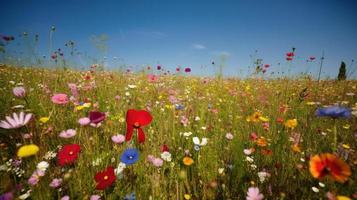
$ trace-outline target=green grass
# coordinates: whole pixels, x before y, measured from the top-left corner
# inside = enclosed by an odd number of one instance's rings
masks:
[[[317,105],[308,105],[307,102],[320,102],[322,106],[341,102],[350,108],[357,107],[357,96],[347,96],[348,91],[356,93],[357,81],[342,81],[338,82],[331,80],[317,82],[313,80],[300,78],[292,79],[284,78],[271,80],[255,79],[209,79],[208,83],[203,83],[203,78],[178,75],[161,76],[157,83],[148,83],[145,74],[125,74],[117,72],[94,72],[91,80],[84,80],[85,72],[55,69],[0,67],[0,119],[20,110],[11,108],[20,104],[26,106],[23,110],[34,114],[34,119],[24,128],[12,130],[0,129],[1,157],[0,165],[4,164],[10,159],[16,159],[17,144],[37,144],[40,148],[39,153],[35,156],[22,159],[21,168],[26,172],[20,179],[10,172],[0,171],[0,194],[9,191],[17,184],[23,184],[25,191],[32,189],[31,199],[58,199],[67,194],[73,199],[88,199],[93,194],[99,194],[104,199],[123,199],[125,195],[135,192],[137,199],[184,199],[184,194],[189,194],[194,199],[245,199],[248,188],[256,185],[267,199],[323,199],[328,191],[341,195],[350,196],[357,193],[356,172],[356,139],[357,121],[355,116],[348,120],[337,119],[338,145],[348,144],[350,153],[346,162],[351,167],[352,175],[346,183],[340,183],[325,179],[317,180],[310,175],[308,161],[309,157],[318,153],[333,152],[333,124],[333,120],[328,118],[318,118],[314,115]],[[144,128],[147,140],[141,145],[135,143],[114,144],[111,140],[111,135],[126,133],[125,114],[128,109],[145,109],[150,106],[153,122]],[[81,145],[82,150],[75,165],[61,168],[54,158],[50,163],[50,167],[36,186],[28,186],[27,180],[48,151],[57,151],[59,145],[74,143]],[[138,162],[124,170],[123,177],[117,180],[112,187],[104,191],[95,191],[94,175],[108,166],[116,167],[120,161],[120,155],[129,146],[137,147],[140,151],[140,158]],[[73,103],[62,106],[53,104],[50,97],[55,93],[71,94],[67,83],[83,85],[95,82],[95,88],[86,91],[83,86],[79,91],[82,102],[87,97],[93,106],[76,112]],[[100,128],[82,127],[77,122],[79,118],[87,116],[95,103],[99,111],[108,112],[109,115]],[[168,145],[173,158],[173,162],[165,162],[159,169],[146,161],[149,154],[160,157],[160,147],[163,143]],[[258,110],[269,119],[269,130],[264,130],[261,122],[247,122],[246,118]],[[301,153],[292,151],[289,137],[294,133],[300,134],[302,139],[300,143]],[[269,145],[261,148],[248,138],[253,131],[267,139]],[[196,152],[193,148],[192,136],[208,137],[208,144]],[[26,100],[14,97],[11,89],[21,82],[27,91]],[[253,147],[257,150],[253,154],[256,169],[252,170],[242,150]],[[184,110],[177,110],[168,100],[170,90],[174,90]],[[298,126],[292,130],[275,121],[279,117],[285,120],[297,118]],[[77,129],[77,135],[69,139],[59,138],[58,133],[71,128]],[[49,184],[53,178],[64,178],[61,190],[50,188]],[[189,150],[194,162],[192,166],[185,166],[182,161],[185,150]],[[264,182],[260,183],[257,173],[264,170],[272,175]],[[305,99],[300,99],[299,94],[306,87],[309,94]],[[189,123],[186,127],[181,124],[181,116],[189,117]],[[32,139],[24,139],[20,136],[25,133],[33,133]],[[179,134],[188,131],[194,133],[187,139]],[[39,121],[40,117],[50,117],[50,121],[44,124]],[[225,135],[229,132],[234,135],[233,140],[226,140]],[[93,161],[99,158],[103,161],[98,165],[93,167]],[[288,106],[286,113],[279,112],[280,106]],[[317,194],[311,190],[313,186],[318,187],[321,191]],[[263,149],[272,151],[271,155],[262,154]],[[48,86],[48,94],[39,84]],[[319,187],[318,182],[323,182],[327,187]],[[128,84],[137,85],[134,89],[129,88]],[[223,174],[218,172],[218,168],[224,168]],[[15,196],[25,193],[17,190]],[[324,137],[318,130],[328,133]],[[200,117],[200,121],[195,121],[196,116]],[[119,94],[120,100],[114,99]]]

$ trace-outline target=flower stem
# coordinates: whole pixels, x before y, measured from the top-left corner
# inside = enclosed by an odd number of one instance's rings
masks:
[[[334,137],[334,142],[333,151],[337,151],[337,128],[336,119],[334,119],[334,125],[333,129]]]

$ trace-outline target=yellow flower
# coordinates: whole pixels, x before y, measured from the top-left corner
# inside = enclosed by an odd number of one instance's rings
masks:
[[[29,144],[31,145],[24,145],[18,149],[17,156],[21,158],[26,157],[27,157],[37,154],[38,150],[39,152],[39,148],[38,146],[34,144]]]
[[[350,200],[352,199],[346,196],[337,196],[337,200]]]
[[[298,124],[297,119],[289,119],[291,120],[287,120],[284,125],[288,128],[294,129],[297,125]]]
[[[185,200],[190,200],[191,199],[191,195],[187,194],[184,195]]]
[[[83,105],[78,105],[80,106],[76,106],[75,109],[78,111],[82,110],[84,107]]]
[[[299,146],[298,145],[298,144],[295,144],[291,146],[292,150],[295,152],[299,152],[300,154],[301,150]]]
[[[317,103],[313,102],[308,102],[305,104],[310,105],[315,105]]]
[[[189,166],[193,164],[194,163],[193,159],[187,156],[183,158],[183,161],[184,165]]]
[[[345,129],[350,129],[350,125],[348,124],[347,124],[342,127]]]
[[[254,112],[252,115],[247,117],[246,121],[249,122],[257,122],[261,121],[264,122],[268,122],[269,120],[268,118],[263,116],[261,112]]]
[[[45,123],[49,120],[49,117],[41,117],[39,120],[40,122]]]
[[[350,149],[350,146],[347,144],[343,144],[342,147],[346,149]]]

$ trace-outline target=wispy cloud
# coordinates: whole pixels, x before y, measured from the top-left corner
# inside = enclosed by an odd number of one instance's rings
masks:
[[[205,46],[201,44],[196,44],[198,43],[194,44],[191,46],[195,49],[202,50],[202,49],[206,49],[206,46]]]
[[[135,30],[131,32],[138,35],[139,35],[143,37],[149,37],[157,39],[167,38],[165,37],[169,36],[165,33],[160,31],[156,31],[140,30]]]

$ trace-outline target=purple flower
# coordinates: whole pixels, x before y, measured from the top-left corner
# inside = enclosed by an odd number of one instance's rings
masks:
[[[329,106],[331,107],[322,108],[318,108],[315,113],[317,115],[315,116],[323,117],[325,116],[333,118],[350,118],[351,116],[351,111],[349,108],[338,106]]]
[[[50,187],[55,188],[59,187],[61,185],[62,181],[62,179],[60,178],[56,178],[54,179],[53,179],[51,183],[49,185]]]
[[[32,116],[32,113],[26,114],[23,112],[22,112],[18,115],[17,113],[13,113],[13,117],[12,118],[8,116],[4,117],[7,119],[5,120],[1,120],[0,123],[0,127],[6,129],[12,129],[19,128],[26,125],[30,120]]]
[[[246,200],[260,200],[264,199],[264,198],[263,194],[260,193],[259,188],[255,187],[250,187],[248,190]]]
[[[96,111],[91,111],[89,114],[89,118],[91,122],[92,123],[97,124],[101,122],[105,119],[106,116],[105,113]]]
[[[6,193],[5,193],[0,196],[0,200],[12,200],[14,197],[12,192],[8,192]]]
[[[26,96],[26,91],[24,87],[14,87],[13,90],[13,94],[17,97],[22,98]]]
[[[37,185],[39,181],[39,175],[38,177],[35,173],[33,174],[32,175],[28,180],[28,184],[32,185],[33,186]]]

